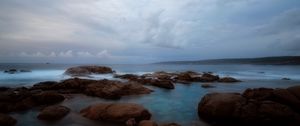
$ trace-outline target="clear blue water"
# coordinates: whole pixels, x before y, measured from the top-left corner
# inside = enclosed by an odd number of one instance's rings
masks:
[[[80,116],[79,111],[83,108],[95,103],[108,102],[125,102],[138,103],[144,105],[153,115],[152,119],[159,123],[176,122],[185,126],[204,126],[209,125],[197,117],[197,106],[202,97],[207,93],[216,92],[241,92],[248,88],[264,87],[277,88],[284,88],[295,85],[300,85],[300,66],[291,66],[241,65],[106,65],[111,67],[119,73],[132,73],[137,74],[150,73],[156,71],[182,71],[191,70],[201,72],[213,72],[222,76],[230,76],[235,77],[243,81],[243,82],[231,84],[221,83],[212,83],[217,87],[206,89],[201,87],[201,83],[193,83],[189,85],[177,84],[175,90],[167,90],[150,86],[149,87],[156,91],[148,95],[130,96],[124,97],[120,100],[115,101],[81,95],[76,95],[69,99],[65,100],[62,104],[71,108],[72,112],[66,117],[60,121],[48,123],[36,119],[39,110],[36,109],[25,112],[11,114],[18,120],[17,126],[63,126],[96,126],[100,125],[105,126],[111,126],[111,124],[107,124],[86,119]],[[33,71],[29,73],[8,74],[0,72],[0,86],[9,86],[13,87],[20,86],[29,86],[40,81],[55,80],[59,81],[60,80],[69,78],[69,76],[63,75],[64,70],[69,67],[75,65],[53,64],[0,64],[0,70],[2,71],[9,68],[26,69],[30,69]],[[107,74],[105,75],[94,75],[94,79],[100,79],[104,78],[113,79],[111,74]],[[292,78],[290,80],[280,80],[284,77]]]

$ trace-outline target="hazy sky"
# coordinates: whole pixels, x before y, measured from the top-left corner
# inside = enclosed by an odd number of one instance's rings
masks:
[[[242,57],[255,57],[289,55],[300,55],[300,0],[0,0],[0,62],[53,62],[92,63],[146,63],[159,61],[178,60],[189,60]]]

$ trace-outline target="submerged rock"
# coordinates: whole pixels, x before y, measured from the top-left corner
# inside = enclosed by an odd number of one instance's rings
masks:
[[[241,81],[231,77],[223,77],[225,78],[221,78],[217,81],[219,82],[230,83],[237,82],[241,82]]]
[[[70,109],[64,106],[50,106],[45,108],[38,114],[37,118],[41,120],[58,120],[62,118],[67,115],[70,111]]]
[[[201,87],[204,88],[213,88],[216,87],[211,84],[202,84]]]
[[[74,67],[68,68],[65,72],[65,74],[73,76],[86,76],[92,74],[102,74],[113,73],[113,71],[110,67],[102,66],[77,66],[79,67]]]
[[[142,106],[137,104],[131,103],[102,103],[94,105],[93,105],[86,108],[80,111],[81,115],[85,117],[93,120],[108,121],[117,123],[121,123],[125,124],[129,119],[133,119],[138,123],[143,120],[149,120],[151,117],[151,115],[149,111]]]
[[[296,87],[291,87],[287,89],[273,89],[263,88],[251,89],[247,89],[242,95],[237,93],[214,93],[205,95],[202,99],[198,106],[198,111],[199,117],[213,123],[218,124],[223,124],[246,125],[273,125],[277,126],[286,125],[300,125],[299,117],[300,113],[300,99],[292,92],[300,92],[300,88]]]
[[[159,125],[155,122],[151,120],[145,120],[141,121],[138,125],[139,126],[157,126]]]
[[[1,114],[0,112],[0,125],[3,126],[14,126],[17,122],[17,120],[16,120],[10,116],[9,115]]]
[[[10,70],[5,70],[4,73],[14,74],[18,72],[18,70],[16,69],[8,69]]]

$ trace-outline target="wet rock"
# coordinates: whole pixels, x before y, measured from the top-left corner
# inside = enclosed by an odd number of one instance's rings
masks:
[[[43,82],[40,82],[36,84],[35,83],[31,89],[33,89],[34,91],[34,89],[49,90],[54,89],[54,86],[58,84],[58,82],[54,81],[47,81]]]
[[[241,81],[231,77],[223,77],[225,78],[221,78],[217,81],[219,82],[228,83],[238,82],[242,82]]]
[[[142,85],[135,83],[123,83],[119,81],[104,80],[100,80],[95,83],[90,84],[86,87],[85,92],[86,94],[103,98],[110,99],[118,99],[122,97],[122,96],[129,95],[148,94],[152,92],[153,91],[149,89],[142,86]]]
[[[7,87],[0,87],[0,92],[9,90],[11,88]]]
[[[10,70],[5,70],[4,73],[14,74],[18,72],[18,70],[16,69],[8,69]]]
[[[208,120],[214,119],[213,120],[223,121],[226,120],[231,119],[235,116],[234,114],[237,108],[239,108],[245,101],[246,103],[246,99],[241,96],[240,94],[236,93],[211,93],[213,94],[208,94],[204,96],[198,106],[198,116]]]
[[[168,123],[166,124],[159,125],[162,126],[182,126],[176,123]]]
[[[218,75],[214,75],[210,73],[206,73],[202,74],[202,76],[198,78],[197,77],[195,81],[206,82],[213,82],[219,80],[219,76]]]
[[[33,100],[38,104],[44,105],[44,104],[48,105],[49,104],[53,104],[61,102],[65,99],[64,96],[58,93],[52,92],[41,92],[43,93],[36,94],[32,96]]]
[[[282,78],[282,80],[290,80],[292,79],[288,78],[284,77],[286,78]]]
[[[142,106],[137,104],[131,103],[102,103],[94,105],[93,105],[86,108],[80,111],[81,115],[85,117],[93,120],[108,121],[118,123],[124,123],[128,121],[129,119],[133,119],[138,123],[143,120],[149,120],[151,117],[151,115],[149,111]]]
[[[291,87],[287,89],[270,89],[266,88],[248,89],[241,95],[240,94],[224,93],[214,93],[205,95],[202,99],[198,106],[198,111],[199,117],[205,119],[206,121],[213,122],[217,124],[223,124],[246,125],[273,125],[277,126],[286,125],[295,125],[295,126],[300,124],[299,112],[300,100],[297,96],[292,93],[296,91],[297,87]]]
[[[294,86],[287,88],[288,91],[299,99],[300,99],[300,86]]]
[[[168,80],[153,80],[151,83],[151,85],[163,88],[168,89],[174,89],[175,87],[172,81]]]
[[[21,69],[20,72],[33,72],[31,70]]]
[[[118,78],[125,79],[133,81],[139,79],[139,76],[138,75],[130,74],[126,74],[122,75],[116,75],[113,77]]]
[[[65,72],[65,74],[73,76],[86,76],[92,74],[104,74],[113,73],[113,70],[111,68],[104,66],[77,66],[79,67],[74,67],[68,68]]]
[[[58,120],[66,116],[70,111],[70,109],[64,106],[50,106],[45,108],[38,114],[37,118],[41,120]]]
[[[151,120],[145,120],[141,121],[138,125],[139,126],[157,126],[159,125],[155,122]]]
[[[201,87],[204,88],[213,88],[216,87],[211,84],[202,84]]]
[[[1,114],[0,112],[0,125],[3,126],[14,126],[17,122],[17,120],[16,120],[10,116],[9,115]]]

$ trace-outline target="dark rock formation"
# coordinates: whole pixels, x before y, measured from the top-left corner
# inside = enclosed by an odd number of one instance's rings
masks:
[[[204,88],[213,88],[216,87],[211,84],[202,84],[201,87]]]
[[[182,126],[176,123],[168,123],[166,124],[159,125],[162,126]]]
[[[62,118],[67,115],[70,111],[70,109],[64,106],[50,106],[45,108],[38,114],[37,118],[41,120],[58,120]]]
[[[241,82],[241,81],[231,77],[223,77],[225,78],[221,78],[217,81],[219,82],[230,83],[237,82]]]
[[[300,103],[300,99],[292,92],[300,92],[299,86],[295,86],[287,89],[270,89],[266,88],[248,89],[242,94],[236,93],[214,93],[205,95],[202,99],[198,106],[198,113],[200,117],[212,123],[219,124],[244,125],[273,125],[278,126],[285,125],[289,125],[293,126],[300,125],[299,117]]]
[[[108,104],[110,103],[102,103],[94,105],[93,105],[86,108],[80,111],[80,113],[85,117],[94,120],[108,121],[110,122],[121,123],[125,124],[128,120],[133,120],[138,124],[140,121],[145,120],[149,120],[151,117],[151,115],[149,111],[142,106],[137,104],[129,103],[114,103]]]
[[[17,122],[17,120],[16,120],[10,116],[9,115],[1,114],[0,112],[0,126],[14,126]]]
[[[91,74],[102,74],[113,73],[113,70],[111,68],[104,66],[77,66],[79,67],[74,67],[68,68],[65,72],[65,74],[73,76],[87,76]]]
[[[138,125],[139,126],[157,126],[159,125],[155,122],[151,120],[145,120],[141,121]]]

